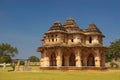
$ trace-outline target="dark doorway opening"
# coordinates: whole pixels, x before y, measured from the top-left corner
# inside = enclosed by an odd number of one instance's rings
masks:
[[[62,66],[65,66],[64,57],[64,55],[62,55]]]
[[[50,66],[56,66],[56,56],[53,52],[53,54],[51,54],[50,59]]]
[[[73,53],[70,55],[69,62],[70,67],[71,66],[75,66],[75,55]]]
[[[95,66],[94,55],[92,54],[90,54],[87,59],[87,66]]]

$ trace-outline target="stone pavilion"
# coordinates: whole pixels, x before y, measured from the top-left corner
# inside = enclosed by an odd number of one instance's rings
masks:
[[[59,22],[55,22],[50,28],[44,35],[41,41],[42,41],[42,46],[40,47],[38,47],[37,51],[41,53],[41,57],[40,62],[41,67],[105,67],[105,56],[104,51],[105,53],[106,48],[103,44],[103,38],[105,37],[102,33],[97,27],[94,23],[89,24],[89,25],[86,29],[82,29],[78,26],[73,18],[68,18],[64,24],[63,25]]]

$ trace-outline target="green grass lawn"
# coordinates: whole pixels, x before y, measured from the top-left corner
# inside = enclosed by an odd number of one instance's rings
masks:
[[[81,71],[77,72],[18,72],[10,71],[12,72],[4,71],[0,71],[0,80],[120,80],[120,71],[82,71],[80,72]],[[10,68],[10,67],[6,69],[8,70],[12,68]]]

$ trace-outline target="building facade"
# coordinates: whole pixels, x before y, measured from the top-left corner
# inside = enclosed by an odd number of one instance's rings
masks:
[[[38,47],[37,51],[41,53],[41,58],[40,63],[41,67],[49,67],[54,66],[59,67],[66,66],[85,67],[89,66],[100,67],[105,67],[105,55],[104,53],[106,48],[105,47],[103,44],[103,40],[104,36],[100,30],[98,29],[94,23],[89,24],[88,28],[86,29],[81,29],[76,23],[73,18],[68,18],[64,24],[63,26],[60,22],[55,22],[49,30],[44,35],[42,41],[42,46],[40,47]]]

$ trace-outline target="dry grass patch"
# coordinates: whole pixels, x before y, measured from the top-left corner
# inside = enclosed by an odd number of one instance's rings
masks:
[[[10,71],[12,72],[4,71],[0,71],[0,80],[120,80],[120,70],[115,70],[99,71],[95,71],[87,70],[87,71],[71,72],[45,72],[47,71],[41,72],[18,72]],[[8,70],[12,69],[10,68],[10,67],[6,69]]]

